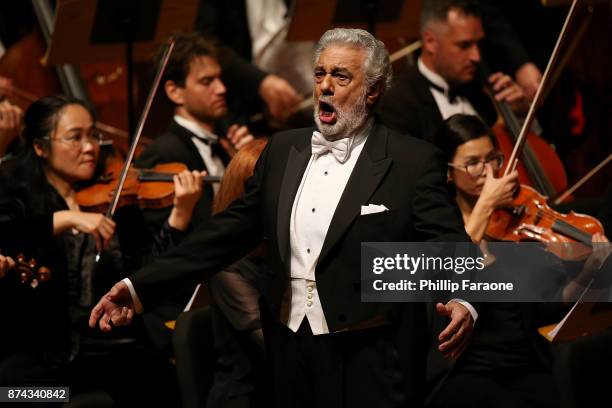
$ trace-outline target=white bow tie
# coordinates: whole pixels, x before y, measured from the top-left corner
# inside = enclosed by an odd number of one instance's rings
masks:
[[[311,139],[312,149],[312,154],[320,155],[330,151],[339,163],[343,163],[347,161],[350,155],[349,142],[351,138],[345,138],[334,141],[328,141],[319,131],[314,131]]]

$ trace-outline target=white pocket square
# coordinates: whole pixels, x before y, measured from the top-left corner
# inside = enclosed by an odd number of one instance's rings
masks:
[[[361,206],[361,215],[365,215],[378,213],[386,211],[390,211],[389,210],[386,206],[382,205],[369,204],[366,206]]]

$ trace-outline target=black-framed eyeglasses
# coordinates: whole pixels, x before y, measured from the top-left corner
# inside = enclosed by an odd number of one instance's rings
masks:
[[[485,164],[489,163],[494,170],[500,170],[504,163],[504,155],[501,153],[496,153],[483,160],[475,161],[469,161],[464,165],[460,165],[452,163],[448,163],[449,166],[459,170],[464,171],[470,176],[474,178],[480,177],[484,173],[485,169]]]

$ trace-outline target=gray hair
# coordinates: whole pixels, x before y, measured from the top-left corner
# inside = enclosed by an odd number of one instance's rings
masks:
[[[325,32],[316,45],[314,55],[314,61],[317,61],[324,50],[331,45],[345,44],[355,46],[364,50],[367,54],[364,66],[366,83],[369,88],[379,83],[384,85],[383,92],[390,87],[392,79],[392,69],[389,55],[383,42],[378,40],[367,31],[362,29],[336,28]]]

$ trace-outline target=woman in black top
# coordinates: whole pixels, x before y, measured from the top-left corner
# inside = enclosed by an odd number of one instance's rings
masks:
[[[128,393],[128,381],[139,375],[158,380],[163,373],[150,374],[151,366],[164,370],[166,362],[157,360],[139,326],[110,335],[103,335],[88,328],[87,319],[92,302],[132,268],[136,268],[151,256],[152,249],[159,251],[172,246],[189,223],[192,209],[201,193],[201,173],[184,172],[175,178],[175,204],[167,223],[156,237],[147,236],[138,207],[121,207],[116,214],[116,223],[102,215],[81,211],[75,197],[78,186],[93,179],[99,166],[100,141],[91,112],[79,100],[62,96],[44,97],[32,104],[24,115],[23,148],[0,169],[0,226],[4,226],[0,246],[5,254],[23,253],[51,270],[51,279],[33,286],[21,284],[16,274],[7,274],[0,282],[0,311],[5,330],[0,338],[0,385],[30,385],[59,384],[71,386],[71,397],[83,391],[104,390],[117,403],[131,404],[149,394],[133,389]],[[126,366],[124,384],[108,384],[104,376],[93,376],[101,367]],[[95,254],[104,248],[100,261],[96,263]],[[161,389],[172,389],[172,384],[160,384]],[[5,257],[5,270],[9,262]]]

